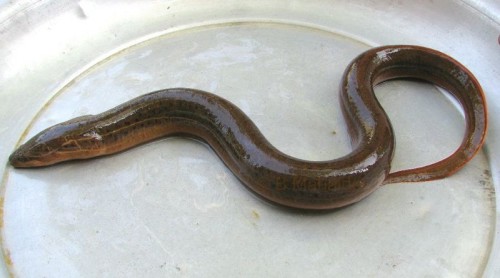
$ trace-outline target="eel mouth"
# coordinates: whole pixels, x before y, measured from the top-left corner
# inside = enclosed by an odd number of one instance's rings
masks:
[[[12,153],[9,157],[9,162],[13,167],[17,168],[21,168],[40,167],[48,165],[47,160],[48,157],[58,157],[59,155],[53,150],[40,154],[33,151],[34,148],[26,144],[23,144]]]

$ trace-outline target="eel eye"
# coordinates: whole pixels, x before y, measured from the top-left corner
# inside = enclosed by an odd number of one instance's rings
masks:
[[[65,142],[61,146],[61,150],[66,151],[74,150],[79,148],[78,144],[73,140]]]

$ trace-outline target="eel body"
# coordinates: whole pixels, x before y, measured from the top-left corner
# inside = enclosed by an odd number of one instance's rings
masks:
[[[161,137],[176,135],[193,137],[208,143],[239,180],[254,192],[268,200],[288,207],[317,210],[339,208],[359,201],[386,183],[426,181],[447,177],[458,170],[477,153],[483,144],[487,126],[486,103],[481,87],[472,74],[457,61],[439,51],[417,46],[397,45],[374,48],[362,53],[349,64],[343,76],[340,87],[340,102],[352,144],[352,151],[345,156],[327,161],[306,161],[286,155],[271,145],[254,124],[238,107],[226,100],[213,94],[195,89],[179,88],[161,90],[141,96],[100,114],[79,117],[48,128],[21,145],[10,157],[10,164],[17,168],[46,166],[69,160],[86,159],[116,153]],[[376,84],[396,78],[408,78],[425,80],[446,89],[462,106],[465,116],[466,128],[462,143],[454,153],[439,162],[423,167],[391,173],[390,169],[395,147],[394,133],[389,119],[374,95],[373,88]]]

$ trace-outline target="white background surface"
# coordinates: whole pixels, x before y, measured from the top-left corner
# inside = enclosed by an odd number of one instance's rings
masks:
[[[499,275],[497,234],[494,186],[498,186],[499,145],[491,139],[498,138],[500,47],[500,7],[492,1],[211,1],[123,1],[120,5],[112,1],[19,1],[0,3],[0,132],[2,139],[0,160],[3,165],[26,129],[28,137],[50,125],[80,115],[101,112],[135,96],[165,87],[191,87],[211,91],[232,100],[256,122],[268,139],[282,151],[304,159],[320,160],[338,157],[350,151],[337,98],[337,87],[344,67],[359,53],[373,46],[388,44],[417,44],[438,49],[458,59],[476,75],[487,95],[490,111],[490,126],[487,148],[459,173],[443,181],[386,186],[361,203],[332,213],[307,214],[276,208],[249,194],[205,145],[183,139],[166,139],[112,157],[80,163],[72,163],[39,170],[14,170],[7,165],[3,177],[3,214],[2,237],[6,266],[18,277],[176,276],[288,276],[293,273],[308,276],[342,274],[348,276],[462,276]],[[392,120],[398,140],[393,169],[413,167],[438,160],[455,149],[464,130],[459,111],[432,85],[401,80],[377,86],[377,95]]]

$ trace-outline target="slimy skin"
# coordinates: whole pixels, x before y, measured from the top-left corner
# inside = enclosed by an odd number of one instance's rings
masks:
[[[213,94],[194,89],[178,88],[161,90],[141,96],[100,114],[83,116],[48,128],[21,145],[9,158],[10,164],[17,168],[46,166],[70,160],[86,159],[116,153],[158,138],[176,135],[197,138],[209,144],[225,164],[244,185],[265,199],[284,206],[303,209],[318,210],[338,208],[360,201],[386,183],[426,181],[447,177],[462,168],[478,151],[483,145],[487,127],[487,114],[485,100],[481,87],[474,77],[464,66],[441,52],[417,46],[396,45],[380,47],[368,50],[353,60],[345,71],[340,87],[341,106],[352,144],[352,151],[345,156],[327,161],[306,161],[284,154],[269,143],[254,124],[240,109],[230,102]],[[409,78],[425,80],[444,88],[459,101],[465,113],[466,129],[462,143],[452,155],[436,163],[418,168],[390,173],[395,144],[394,133],[389,119],[373,93],[373,87],[381,82],[400,78]]]

